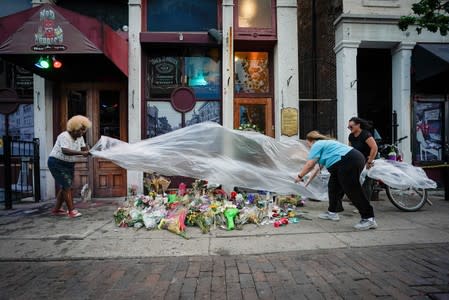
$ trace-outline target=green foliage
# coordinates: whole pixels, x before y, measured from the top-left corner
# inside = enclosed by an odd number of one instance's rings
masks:
[[[449,0],[420,0],[420,1],[412,5],[413,15],[403,16],[400,19],[398,25],[400,29],[404,31],[407,30],[410,25],[415,25],[418,27],[416,29],[419,35],[424,28],[431,32],[435,32],[439,31],[442,36],[446,36],[448,32],[449,28]]]

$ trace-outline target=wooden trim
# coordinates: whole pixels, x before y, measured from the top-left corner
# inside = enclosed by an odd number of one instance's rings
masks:
[[[253,28],[239,27],[238,20],[239,13],[238,9],[240,0],[234,0],[234,18],[233,22],[234,26],[234,32],[235,32],[234,36],[236,40],[256,40],[273,41],[277,40],[277,25],[276,21],[277,15],[276,17],[277,12],[276,7],[276,0],[271,0],[271,18],[272,28]]]
[[[188,44],[196,44],[213,45],[217,45],[216,41],[210,38],[207,32],[140,32],[140,43],[152,43],[175,44],[185,45]]]
[[[234,128],[238,128],[240,125],[240,105],[245,104],[257,105],[257,104],[261,105],[265,105],[265,122],[266,126],[265,130],[265,134],[269,136],[274,137],[273,118],[273,109],[272,98],[234,98]]]

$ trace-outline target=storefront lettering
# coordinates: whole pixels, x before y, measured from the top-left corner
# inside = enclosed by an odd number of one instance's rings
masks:
[[[178,62],[176,58],[172,57],[158,57],[160,58],[155,58],[151,60],[152,77],[152,86],[165,86],[176,85],[178,82]]]
[[[38,27],[37,31],[34,35],[35,45],[31,47],[33,51],[43,51],[50,50],[63,51],[67,49],[67,47],[62,45],[64,38],[64,33],[62,27],[55,22],[56,18],[55,12],[51,9],[42,9],[39,14],[40,20],[39,18],[40,23]],[[43,46],[48,46],[51,45],[57,45],[61,47],[50,48],[52,49],[44,48],[40,48]]]

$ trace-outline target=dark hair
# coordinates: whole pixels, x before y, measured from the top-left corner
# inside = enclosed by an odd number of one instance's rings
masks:
[[[353,122],[356,124],[359,124],[361,129],[368,130],[372,128],[373,127],[373,123],[370,121],[357,117],[353,117],[348,121]]]

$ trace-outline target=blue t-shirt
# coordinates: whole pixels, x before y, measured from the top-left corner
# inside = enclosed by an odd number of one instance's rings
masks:
[[[334,140],[317,140],[312,146],[308,155],[308,160],[313,160],[311,159],[317,160],[320,165],[324,165],[327,168],[331,167],[332,165],[341,160],[341,157],[345,155],[354,148]]]

